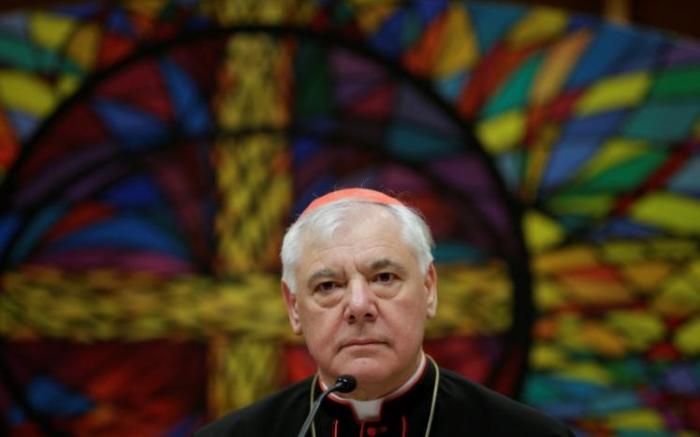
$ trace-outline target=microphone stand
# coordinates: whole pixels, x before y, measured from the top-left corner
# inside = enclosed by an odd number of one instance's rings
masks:
[[[323,400],[330,394],[336,391],[344,393],[348,393],[352,391],[356,388],[356,379],[350,375],[341,375],[336,380],[335,385],[324,391],[314,403],[297,437],[304,437],[308,431],[315,416]]]

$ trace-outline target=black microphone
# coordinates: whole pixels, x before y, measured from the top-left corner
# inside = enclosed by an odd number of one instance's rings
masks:
[[[356,387],[357,383],[355,378],[350,375],[341,375],[336,380],[335,385],[329,388],[320,395],[313,405],[297,437],[304,437],[310,427],[311,424],[322,401],[330,394],[336,391],[344,393],[352,392]]]

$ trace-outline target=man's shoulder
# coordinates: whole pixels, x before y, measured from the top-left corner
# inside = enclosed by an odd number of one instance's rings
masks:
[[[479,428],[491,435],[505,435],[560,436],[568,436],[572,435],[564,425],[547,415],[527,405],[514,400],[479,384],[469,380],[454,372],[444,369],[440,369],[442,375],[440,383],[440,394],[448,399],[443,406],[450,411],[448,415],[459,415],[464,423],[472,429]]]
[[[284,435],[295,435],[302,424],[308,410],[310,378],[292,385],[246,407],[230,412],[196,432],[195,437],[233,436]]]

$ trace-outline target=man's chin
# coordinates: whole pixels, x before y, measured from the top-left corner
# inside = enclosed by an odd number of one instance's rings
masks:
[[[392,365],[376,357],[363,357],[350,360],[341,366],[338,375],[351,375],[355,377],[359,385],[371,385],[380,384],[392,379],[395,373]]]

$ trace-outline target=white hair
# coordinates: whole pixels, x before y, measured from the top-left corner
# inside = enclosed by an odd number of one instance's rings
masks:
[[[356,217],[358,204],[375,205],[385,208],[398,220],[402,239],[412,250],[421,269],[421,273],[425,274],[433,260],[432,250],[433,240],[430,230],[418,211],[403,205],[386,204],[370,201],[360,198],[346,198],[323,205],[299,217],[288,229],[284,237],[280,253],[282,264],[282,279],[287,285],[292,293],[297,293],[297,287],[295,271],[300,256],[303,250],[304,239],[305,235],[312,235],[316,239],[329,239],[341,226],[351,224],[352,220]]]

